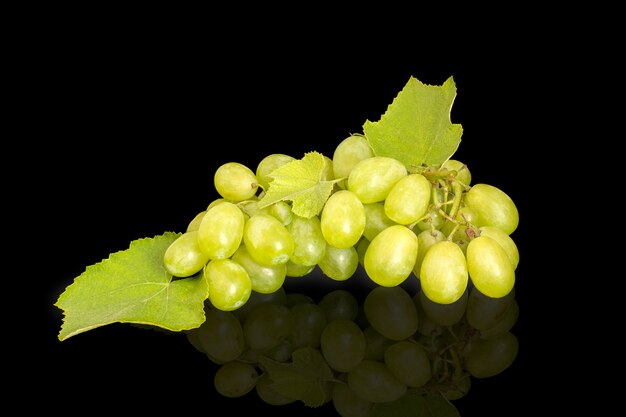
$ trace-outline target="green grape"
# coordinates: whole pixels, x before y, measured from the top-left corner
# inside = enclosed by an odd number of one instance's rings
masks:
[[[232,260],[240,264],[247,272],[251,282],[251,289],[259,293],[263,293],[268,294],[276,291],[284,284],[287,269],[285,264],[275,265],[271,266],[259,264],[249,253],[245,245],[241,244],[231,258]]]
[[[455,228],[457,224],[459,224],[453,237],[453,239],[467,239],[467,236],[465,232],[468,223],[473,225],[477,220],[478,216],[475,210],[466,206],[459,209],[455,218],[457,223],[447,220],[441,229],[441,230],[444,235],[449,236]]]
[[[457,160],[452,159],[448,159],[441,167],[447,169],[451,171],[456,171],[455,179],[465,186],[469,186],[471,183],[471,173],[468,168],[465,164]]]
[[[419,221],[417,224],[418,229],[422,231],[427,230],[429,231],[441,229],[445,223],[445,217],[440,213],[439,209],[430,209],[427,214],[427,217],[424,219]]]
[[[482,293],[493,298],[499,298],[508,294],[513,288],[515,281],[515,271],[507,253],[498,242],[488,236],[480,236],[471,240],[467,248],[467,266],[471,280],[475,287]]]
[[[272,179],[270,176],[273,171],[282,166],[288,163],[297,160],[293,157],[285,154],[275,153],[266,156],[258,163],[256,170],[256,177],[259,185],[263,190],[267,190]]]
[[[231,398],[236,398],[241,397],[253,390],[258,379],[258,374],[255,368],[250,364],[234,361],[220,366],[214,374],[214,385],[217,392],[226,397]]]
[[[207,207],[207,211],[216,205],[222,202],[228,201],[227,200],[221,197],[219,198],[217,198],[211,201]]]
[[[375,203],[364,204],[366,218],[366,222],[363,234],[370,242],[379,233],[383,230],[397,223],[392,220],[385,214],[384,203],[380,202]]]
[[[243,241],[252,257],[260,264],[272,266],[286,263],[294,252],[294,242],[288,230],[281,222],[271,215],[265,214],[257,214],[250,217],[245,224],[243,235]]]
[[[416,307],[411,296],[407,292],[404,288],[398,286],[392,287],[385,287],[379,286],[370,291],[366,297],[364,303],[364,312],[370,324],[380,333],[389,339],[396,341],[402,340],[408,338],[416,332],[418,327],[418,319]]]
[[[324,156],[324,160],[325,164],[320,180],[323,181],[331,181],[335,179],[333,165],[332,159],[325,155]]]
[[[270,207],[265,207],[261,208],[259,204],[260,200],[255,197],[255,198],[247,200],[237,203],[237,204],[246,216],[246,221],[252,216],[256,214],[263,214],[274,215],[270,211]]]
[[[388,347],[384,354],[384,362],[396,379],[411,388],[423,387],[432,378],[430,359],[424,349],[418,344],[407,340],[403,340],[395,343]]]
[[[313,266],[319,263],[325,253],[327,244],[321,229],[320,220],[318,216],[314,216],[310,218],[306,218],[295,215],[287,228],[294,242],[294,250],[289,260],[296,264],[304,266]]]
[[[373,326],[369,325],[363,330],[366,342],[366,347],[364,359],[368,359],[382,362],[384,359],[384,354],[387,348],[396,342],[379,333]]]
[[[287,268],[286,275],[289,277],[302,277],[307,275],[314,270],[316,265],[311,265],[309,266],[296,264],[290,260],[286,264],[286,270]]]
[[[511,304],[507,307],[503,314],[496,323],[492,326],[486,329],[480,330],[480,337],[484,339],[491,339],[499,336],[502,334],[511,330],[517,321],[519,316],[519,306],[516,300],[513,300]]]
[[[503,248],[512,264],[515,271],[519,263],[519,252],[516,244],[512,238],[506,233],[497,227],[493,226],[483,226],[479,228],[479,232],[480,236],[486,236],[491,238],[495,240]]]
[[[340,190],[330,195],[322,210],[320,217],[320,224],[322,233],[327,243],[333,247],[344,249],[355,245],[363,234],[366,222],[365,210],[357,195],[347,190]]]
[[[519,223],[519,214],[516,206],[513,201],[505,192],[494,186],[486,184],[476,184],[465,194],[464,199],[465,204],[475,210],[478,215],[476,226],[496,226],[509,235],[515,231]]]
[[[199,226],[197,238],[201,250],[212,259],[225,259],[231,257],[233,253],[237,250],[242,240],[245,222],[245,218],[243,213],[234,203],[223,201],[208,209]]]
[[[217,362],[224,363],[232,361],[236,359],[243,353],[245,346],[242,326],[239,321],[232,312],[210,308],[205,310],[205,320],[199,327],[189,330],[187,334],[192,334],[196,337],[202,351],[211,357]]]
[[[355,247],[355,248],[357,252],[359,264],[360,266],[364,267],[364,258],[370,243],[370,242],[367,238],[363,237],[359,240],[359,241]]]
[[[359,309],[359,304],[355,296],[349,291],[340,289],[336,289],[324,295],[318,303],[318,305],[323,311],[328,322],[341,319],[354,321],[356,319]]]
[[[396,400],[402,397],[407,391],[407,386],[401,382],[395,377],[384,363],[365,359],[361,361],[357,367],[348,372],[347,378],[349,388],[359,397],[367,401],[375,403],[387,402]]]
[[[415,263],[413,268],[413,272],[417,278],[420,278],[421,268],[422,263],[425,255],[429,248],[438,242],[445,240],[445,236],[441,231],[437,230],[425,230],[418,233],[417,235],[418,245],[418,250]]]
[[[406,227],[401,225],[393,225],[382,231],[370,242],[364,257],[364,267],[370,279],[381,286],[390,287],[398,285],[407,279],[413,270],[417,258],[418,248],[418,241],[417,237],[413,231]]]
[[[499,298],[492,298],[485,295],[474,287],[469,292],[466,316],[469,325],[474,328],[482,331],[493,327],[499,322],[515,299],[515,291],[514,289],[506,296]]]
[[[280,287],[277,291],[267,294],[260,293],[252,290],[248,301],[241,307],[231,312],[238,318],[241,323],[245,322],[252,311],[259,305],[267,303],[271,303],[286,306],[287,296],[284,287]]]
[[[518,354],[519,348],[519,342],[516,336],[510,332],[506,332],[496,337],[489,339],[476,339],[472,344],[465,358],[464,365],[468,372],[475,378],[485,378],[492,377],[506,370],[514,361]]]
[[[317,348],[320,346],[322,333],[326,327],[327,321],[323,309],[316,304],[306,302],[294,306],[290,308],[290,312],[292,319],[292,326],[289,338],[293,346],[294,350],[303,347],[308,347]]]
[[[469,281],[467,264],[464,253],[459,246],[452,242],[447,240],[443,240],[432,245],[425,254],[421,266],[420,273],[421,289],[429,299],[437,303],[444,304],[449,304],[454,302],[461,298],[467,287]]]
[[[337,382],[333,384],[332,399],[333,405],[340,417],[366,417],[368,416],[373,405],[373,403],[358,396],[352,391],[346,382],[342,381],[341,382]]]
[[[204,210],[200,212],[189,222],[189,223],[186,230],[187,232],[196,231],[198,230],[201,222],[203,218],[207,211],[208,210]]]
[[[212,260],[205,266],[204,275],[209,287],[209,300],[214,307],[224,311],[231,311],[239,308],[247,302],[251,294],[251,281],[244,267],[230,259],[222,259],[220,260]]]
[[[337,179],[345,178],[347,179],[354,166],[360,161],[366,159],[371,158],[374,154],[365,137],[358,135],[351,135],[340,142],[333,154],[332,163],[334,174]],[[346,189],[346,181],[344,180],[338,183],[339,187]]]
[[[396,182],[390,190],[384,202],[384,210],[389,219],[399,224],[407,225],[416,222],[424,217],[429,207],[431,195],[431,183],[423,175],[415,173],[407,175]]]
[[[366,347],[366,342],[364,334],[355,322],[343,319],[328,321],[321,335],[320,345],[320,349],[328,365],[337,372],[347,372],[355,368],[363,359]]]
[[[336,281],[343,281],[348,279],[354,275],[359,265],[358,254],[355,247],[351,246],[346,248],[337,248],[327,244],[324,256],[319,262],[318,265],[321,271],[328,277]]]
[[[408,174],[406,167],[399,161],[390,157],[378,156],[373,157],[362,160],[355,164],[348,178],[348,185],[347,189],[355,193],[359,199],[364,204],[373,203],[383,201],[387,198],[388,193],[396,182]]]
[[[443,326],[452,326],[460,322],[465,314],[467,305],[469,291],[467,288],[461,297],[453,303],[447,304],[442,304],[434,302],[427,297],[423,291],[419,291],[419,297],[424,311],[428,318],[438,325]]]
[[[269,206],[268,209],[269,214],[270,214],[276,218],[285,226],[289,225],[292,221],[295,214],[292,212],[290,204],[284,201],[277,201]]]
[[[296,400],[285,396],[277,392],[272,386],[275,382],[269,378],[269,374],[263,373],[257,380],[255,389],[258,396],[262,401],[270,405],[276,406],[285,405],[295,402]]]
[[[246,343],[250,348],[259,352],[264,352],[276,347],[284,340],[288,338],[291,332],[292,320],[289,308],[284,305],[269,303],[264,303],[257,306],[251,311],[243,325],[243,330]]]
[[[179,277],[188,277],[193,275],[200,271],[209,260],[209,258],[200,248],[198,244],[197,232],[193,231],[182,234],[171,243],[164,253],[163,260],[164,265],[167,271],[174,276]]]
[[[258,181],[254,172],[246,166],[237,162],[228,162],[219,166],[214,175],[214,184],[217,191],[222,197],[230,201],[237,202],[252,198],[256,193],[258,189]]]

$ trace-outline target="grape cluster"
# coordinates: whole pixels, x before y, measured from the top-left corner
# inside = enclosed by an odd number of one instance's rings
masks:
[[[229,162],[219,166],[214,175],[214,186],[220,196],[189,222],[187,230],[168,248],[164,256],[164,266],[175,277],[188,277],[201,272],[209,284],[209,300],[216,309],[231,311],[241,308],[254,292],[270,294],[280,289],[287,277],[303,277],[318,267],[326,277],[339,281],[347,280],[362,265],[370,279],[382,287],[396,287],[413,275],[419,279],[422,291],[430,301],[440,304],[452,304],[459,300],[470,285],[489,298],[503,298],[513,290],[519,251],[511,236],[519,222],[518,210],[510,197],[497,187],[485,183],[471,184],[471,174],[467,166],[458,160],[449,159],[439,167],[407,166],[392,157],[375,155],[363,135],[351,135],[339,143],[331,158],[324,156],[325,168],[320,174],[319,181],[337,181],[319,214],[307,218],[295,214],[288,198],[267,205],[259,203],[272,183],[273,171],[297,159],[286,154],[271,154],[261,160],[254,171],[241,163]]]
[[[333,289],[316,300],[302,292],[287,292],[282,288],[270,294],[254,293],[242,308],[232,311],[223,311],[206,302],[206,320],[200,327],[184,332],[192,345],[217,365],[213,380],[215,390],[225,397],[238,398],[255,393],[265,403],[276,406],[302,401],[306,405],[317,407],[330,402],[341,417],[367,417],[376,405],[402,399],[406,395],[440,395],[451,401],[462,398],[469,392],[473,378],[488,378],[503,372],[513,363],[518,353],[518,339],[511,331],[518,318],[519,310],[514,291],[501,298],[487,297],[475,288],[467,288],[459,299],[449,304],[434,303],[419,287],[414,293],[402,286],[388,287],[376,286],[359,299],[346,289]],[[298,370],[285,381],[284,373],[274,371],[267,363],[292,365],[298,352],[309,349],[323,359],[312,368]],[[312,405],[310,395],[314,386],[322,394]],[[329,376],[310,379],[324,374],[323,368],[327,368]],[[303,375],[309,379],[299,380],[297,375]]]

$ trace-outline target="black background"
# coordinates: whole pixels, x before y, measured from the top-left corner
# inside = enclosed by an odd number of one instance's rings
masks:
[[[520,225],[513,235],[521,254],[516,287],[521,316],[513,331],[520,340],[520,353],[513,365],[500,376],[474,382],[468,397],[454,402],[462,416],[522,415],[538,408],[528,397],[530,388],[536,401],[549,394],[554,382],[548,359],[556,348],[549,328],[560,312],[549,301],[546,282],[538,284],[544,253],[533,238],[539,198],[533,186],[537,149],[546,141],[539,126],[544,123],[538,91],[553,78],[551,67],[522,42],[510,43],[506,49],[490,42],[466,43],[461,35],[458,42],[440,47],[440,54],[430,54],[419,48],[388,49],[355,36],[323,42],[314,37],[290,42],[288,33],[262,37],[250,36],[239,42],[207,35],[180,25],[170,31],[166,25],[131,31],[126,25],[82,23],[55,27],[36,37],[25,74],[31,82],[28,105],[33,116],[28,130],[41,139],[33,162],[40,170],[28,193],[38,202],[30,205],[28,225],[45,222],[45,232],[39,243],[37,289],[42,291],[36,306],[36,341],[24,387],[47,393],[59,410],[143,411],[195,411],[222,416],[217,407],[225,406],[229,414],[249,412],[308,416],[335,415],[331,404],[315,411],[298,403],[283,407],[265,405],[252,394],[237,400],[220,397],[211,385],[215,367],[182,337],[120,324],[101,327],[60,342],[57,338],[63,315],[53,304],[61,293],[86,267],[128,247],[131,240],[180,230],[216,196],[212,182],[213,171],[223,162],[236,161],[253,167],[269,153],[285,153],[297,157],[314,150],[331,156],[335,146],[351,133],[360,133],[365,120],[377,120],[411,76],[431,85],[439,85],[452,76],[458,88],[450,119],[464,127],[462,142],[455,156],[469,165],[474,183],[485,182],[501,188],[513,198],[520,212]],[[75,404],[78,398],[86,402],[79,407]]]

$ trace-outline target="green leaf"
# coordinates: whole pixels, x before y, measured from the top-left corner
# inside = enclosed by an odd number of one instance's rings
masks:
[[[172,275],[167,272],[163,264],[163,257],[166,249],[181,234],[171,232],[167,232],[159,236],[132,241],[128,249],[111,254],[109,258],[90,266],[68,286],[54,305],[64,311],[63,323],[57,338],[61,341],[78,334],[98,327],[116,322],[156,326],[167,330],[178,331],[197,327],[204,322],[204,302],[208,296],[208,284],[201,273],[188,278],[172,280]]]
[[[372,408],[368,417],[460,417],[459,412],[453,404],[442,396],[437,394],[421,395],[409,392],[396,401],[381,403],[376,403]]]
[[[270,379],[274,382],[270,385],[277,393],[294,400],[300,400],[308,407],[318,407],[330,401],[334,376],[332,371],[326,362],[319,350],[305,346],[292,352],[292,362],[288,363],[278,362],[266,357],[259,357],[259,361],[268,373]]]
[[[325,157],[320,153],[316,152],[309,152],[301,159],[290,162],[281,166],[272,172],[268,190],[259,203],[260,209],[282,200],[292,200],[292,212],[300,217],[310,218],[320,213],[334,186],[340,179],[329,181],[323,179],[323,175],[326,165]]]
[[[456,152],[460,143],[463,130],[461,124],[452,124],[450,120],[450,111],[456,95],[456,86],[451,76],[442,86],[433,86],[424,84],[415,78],[410,76],[409,81],[396,97],[378,122],[372,122],[367,120],[363,126],[364,134],[376,155],[392,157],[402,162],[407,166],[440,166]]]

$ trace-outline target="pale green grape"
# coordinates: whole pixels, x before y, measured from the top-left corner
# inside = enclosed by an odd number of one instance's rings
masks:
[[[401,225],[393,225],[380,232],[370,243],[364,257],[364,267],[371,280],[382,286],[389,287],[398,285],[407,279],[412,272],[416,261],[418,250],[418,241],[417,237],[413,231],[406,227]]]
[[[515,288],[506,296],[499,298],[492,298],[485,295],[474,287],[469,292],[466,316],[468,322],[470,326],[481,331],[494,327],[502,318],[506,313],[507,309],[512,305],[515,299]]]
[[[384,210],[389,219],[399,224],[407,225],[419,221],[426,213],[430,204],[431,192],[431,184],[423,175],[415,173],[407,175],[396,182],[390,190],[384,202]]]
[[[434,302],[427,297],[423,291],[419,292],[420,301],[422,305],[422,307],[428,318],[438,325],[443,326],[452,326],[460,322],[465,314],[467,305],[469,291],[467,288],[461,297],[452,303],[448,304],[442,304]]]
[[[519,263],[519,252],[516,244],[512,238],[508,234],[497,227],[493,226],[481,226],[479,230],[480,235],[489,237],[493,239],[500,244],[506,253],[515,271]]]
[[[430,360],[425,350],[418,344],[407,340],[403,340],[395,343],[387,348],[384,354],[384,362],[393,375],[402,383],[412,388],[422,387],[430,380],[432,376]]]
[[[252,216],[256,214],[266,214],[273,215],[270,211],[270,207],[265,207],[261,208],[259,203],[261,202],[255,196],[255,198],[247,200],[237,203],[237,204],[246,216],[246,221]]]
[[[462,185],[469,186],[471,182],[471,173],[468,168],[465,164],[457,160],[452,159],[448,159],[441,167],[452,171],[456,171],[456,178]]]
[[[514,202],[505,192],[494,186],[486,184],[475,184],[464,196],[464,201],[466,205],[476,211],[478,218],[476,222],[476,226],[496,226],[509,235],[515,231],[519,223],[519,215],[518,210]]]
[[[340,190],[330,195],[322,210],[320,217],[320,225],[323,236],[328,244],[337,248],[344,249],[355,245],[363,234],[366,222],[365,210],[357,195],[347,190]]]
[[[292,319],[292,325],[289,337],[294,350],[303,347],[308,347],[317,348],[320,346],[322,333],[326,326],[327,322],[325,314],[323,310],[319,305],[307,302],[296,305],[290,308],[290,312]]]
[[[291,205],[284,201],[277,201],[269,206],[268,209],[269,214],[270,214],[276,218],[285,226],[289,225],[292,221],[295,215],[291,209]]]
[[[389,339],[396,341],[402,340],[408,338],[416,332],[418,327],[418,319],[416,307],[411,296],[407,292],[404,288],[398,286],[392,287],[385,287],[379,286],[370,291],[366,297],[364,303],[364,311],[368,321],[378,332]]]
[[[356,271],[359,265],[358,254],[355,247],[351,246],[346,248],[337,248],[327,244],[324,256],[319,262],[318,265],[321,271],[328,277],[336,281],[343,281],[349,279]]]
[[[296,264],[304,266],[313,266],[319,263],[325,253],[327,244],[322,232],[320,222],[320,218],[317,216],[306,218],[295,215],[287,228],[294,242],[294,250],[289,260]]]
[[[462,250],[454,243],[447,240],[443,240],[432,245],[425,254],[421,266],[420,273],[421,289],[429,299],[437,303],[444,304],[449,304],[454,302],[461,298],[467,287],[469,281],[467,263]]]
[[[282,405],[286,405],[295,402],[296,400],[285,396],[279,393],[271,387],[275,382],[269,378],[269,374],[263,373],[257,380],[255,389],[258,396],[262,401],[270,405],[278,406]]]
[[[281,222],[271,215],[265,214],[257,214],[250,217],[246,223],[243,232],[243,241],[252,257],[260,264],[272,266],[287,263],[294,250],[294,242],[288,230]]]
[[[363,266],[364,268],[364,258],[370,243],[370,242],[367,238],[363,237],[362,237],[359,241],[355,247],[358,255],[359,265]]]
[[[324,295],[318,303],[318,305],[323,311],[328,322],[340,319],[350,320],[354,321],[356,319],[359,309],[359,304],[355,296],[349,291],[341,289],[336,289]]]
[[[264,293],[268,294],[276,291],[284,284],[287,269],[285,264],[273,265],[274,266],[263,265],[255,261],[253,257],[249,253],[245,245],[240,245],[236,252],[232,255],[231,259],[244,267],[251,281],[251,289],[259,293]]]
[[[210,356],[216,361],[223,363],[229,362],[235,360],[243,353],[245,346],[242,325],[232,312],[210,308],[205,310],[205,320],[199,327],[189,330],[187,334],[194,334],[197,338],[199,344],[203,352]]]
[[[373,405],[373,403],[358,396],[352,391],[346,382],[342,381],[341,382],[337,382],[333,384],[332,399],[333,405],[340,417],[366,417],[368,416]]]
[[[220,260],[212,260],[205,266],[204,275],[209,287],[209,300],[214,307],[224,311],[231,311],[239,308],[247,302],[251,294],[251,281],[244,267],[230,259],[222,259]]]
[[[514,361],[518,354],[519,348],[519,342],[516,336],[510,332],[506,332],[496,337],[489,339],[478,339],[473,342],[465,359],[465,368],[474,378],[485,378],[492,377],[506,370]]]
[[[331,181],[335,179],[333,165],[332,159],[325,155],[324,156],[324,161],[325,163],[320,180],[323,181]]]
[[[187,232],[196,231],[198,230],[201,222],[203,218],[207,211],[208,210],[204,210],[200,212],[189,222],[189,223],[186,230]]]
[[[349,388],[359,397],[367,401],[375,403],[387,402],[396,400],[402,397],[407,391],[407,386],[401,382],[395,377],[384,363],[370,360],[362,360],[357,367],[349,372],[347,378]]]
[[[195,274],[200,271],[209,260],[209,257],[200,248],[198,244],[197,232],[193,231],[184,233],[178,237],[171,243],[164,253],[163,260],[164,265],[168,272],[174,276],[179,277],[188,277]]]
[[[345,178],[347,179],[354,166],[360,161],[375,156],[365,137],[358,135],[352,135],[341,141],[334,151],[332,159],[332,163],[334,174],[337,179]],[[346,189],[346,181],[344,180],[337,184],[342,188]]]
[[[388,347],[396,342],[386,337],[380,333],[372,326],[368,325],[363,331],[366,342],[366,349],[364,359],[367,359],[379,361],[383,362],[385,352]]]
[[[315,269],[316,265],[309,265],[311,266],[297,264],[289,260],[286,264],[286,270],[287,268],[286,275],[289,277],[302,277],[307,275]]]
[[[353,369],[363,360],[366,347],[366,342],[364,334],[355,322],[348,320],[340,319],[328,322],[325,327],[321,335],[320,349],[326,361],[331,368],[340,372],[347,372]]]
[[[420,278],[421,268],[422,263],[425,255],[429,248],[438,242],[445,240],[445,236],[441,231],[437,230],[429,230],[431,229],[422,231],[417,234],[418,246],[418,250],[415,263],[413,268],[413,272],[417,278]]]
[[[364,204],[366,219],[365,227],[362,235],[370,241],[379,233],[383,230],[397,223],[392,220],[385,214],[384,203],[382,202],[378,202],[376,203]]]
[[[486,329],[480,330],[480,337],[484,339],[489,339],[497,337],[502,334],[506,332],[511,330],[517,321],[519,316],[519,306],[516,300],[513,300],[511,304],[507,308],[494,325]]]
[[[213,207],[214,206],[222,202],[228,201],[225,198],[221,197],[219,198],[217,198],[211,201],[207,207],[207,211]]]
[[[230,201],[237,202],[251,198],[256,194],[258,187],[258,181],[254,172],[246,166],[237,162],[228,162],[219,166],[214,175],[214,184],[217,191],[222,197]]]
[[[258,374],[255,368],[250,364],[234,361],[221,365],[214,374],[214,385],[217,392],[226,397],[231,398],[236,398],[241,397],[253,390],[258,379]]]
[[[261,352],[267,351],[277,346],[284,340],[288,338],[291,332],[292,320],[289,308],[285,306],[272,303],[264,303],[255,307],[249,314],[243,325],[243,329],[245,340],[249,347],[254,350]]]
[[[201,250],[212,259],[225,259],[230,257],[237,249],[242,241],[245,222],[245,218],[243,213],[234,203],[223,201],[208,209],[199,226],[197,238]]]
[[[355,164],[349,175],[347,189],[355,193],[361,202],[365,204],[377,202],[385,200],[389,192],[395,183],[408,174],[406,167],[402,163],[395,159],[389,157],[379,156],[373,156],[373,157],[362,160]]]
[[[265,156],[257,166],[255,174],[259,185],[263,190],[267,190],[272,179],[269,175],[276,169],[288,163],[297,160],[293,157],[285,154],[276,153]]]
[[[467,266],[471,280],[475,287],[482,293],[493,298],[499,298],[508,294],[513,288],[515,281],[515,271],[507,253],[498,242],[489,237],[483,235],[471,240],[467,248]]]

